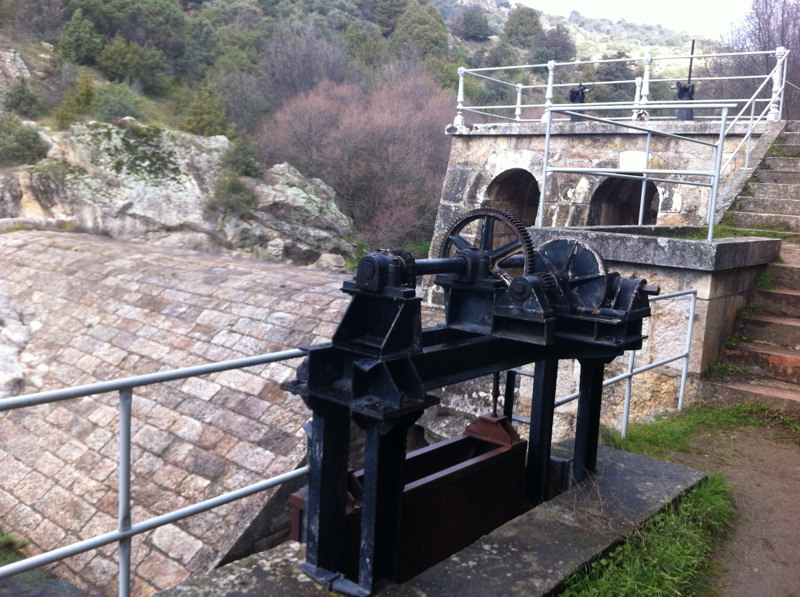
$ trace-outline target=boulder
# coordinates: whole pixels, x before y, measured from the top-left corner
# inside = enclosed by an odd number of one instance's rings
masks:
[[[241,177],[257,199],[257,206],[241,216],[206,214],[204,208],[214,192],[214,185],[221,172],[220,159],[231,143],[225,136],[204,137],[144,125],[128,117],[115,124],[95,122],[77,123],[65,132],[41,131],[52,147],[44,161],[0,175],[0,217],[30,219],[41,222],[66,221],[80,229],[117,238],[304,265],[316,264],[322,255],[338,255],[342,261],[354,259],[355,247],[345,239],[352,235],[352,222],[336,207],[333,190],[321,181],[306,178],[286,163],[273,166],[262,179]],[[324,259],[320,265],[337,260]]]

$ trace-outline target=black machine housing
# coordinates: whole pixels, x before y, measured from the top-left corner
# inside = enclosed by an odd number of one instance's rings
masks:
[[[402,580],[404,526],[411,521],[403,519],[407,431],[427,408],[440,401],[431,391],[447,385],[535,363],[534,391],[527,454],[520,457],[522,482],[504,491],[517,494],[507,498],[533,507],[547,497],[558,359],[578,359],[581,365],[577,423],[572,468],[576,482],[595,469],[604,365],[627,350],[641,348],[643,319],[651,314],[648,296],[659,292],[643,280],[606,272],[602,259],[593,248],[575,239],[559,238],[534,249],[527,231],[515,218],[498,210],[483,208],[465,214],[448,230],[436,259],[415,259],[406,251],[376,251],[361,258],[355,277],[342,285],[353,298],[330,344],[310,347],[308,357],[289,389],[301,395],[314,414],[308,428],[310,474],[305,500],[306,573],[331,589],[351,595],[371,595],[377,582]],[[346,574],[341,540],[346,530],[353,477],[348,460],[351,420],[365,432],[364,470],[359,478],[360,531],[357,573]],[[507,386],[503,417],[494,413],[467,429],[467,434],[502,445],[524,444],[509,422],[513,406],[513,388]],[[416,295],[417,277],[431,274],[444,293],[444,323],[422,329],[421,298]]]

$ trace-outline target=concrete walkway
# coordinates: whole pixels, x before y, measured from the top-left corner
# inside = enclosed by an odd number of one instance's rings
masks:
[[[531,597],[547,595],[578,569],[618,543],[624,530],[641,523],[704,478],[705,474],[690,468],[600,446],[598,454],[598,474],[571,490],[505,524],[456,555],[431,568],[404,584],[380,587],[376,594],[389,597],[418,597],[516,595]],[[304,560],[304,546],[296,542],[289,542],[270,550],[227,565],[207,575],[190,579],[186,584],[158,593],[159,597],[234,597],[289,596],[296,597],[330,595],[328,591],[310,580],[297,566]]]

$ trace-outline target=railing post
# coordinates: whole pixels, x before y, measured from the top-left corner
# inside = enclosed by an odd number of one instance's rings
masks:
[[[635,87],[634,108],[632,111],[631,120],[637,120],[640,111],[641,99],[641,95],[643,80],[641,77],[636,77],[635,82]]]
[[[775,121],[780,120],[782,105],[782,99],[784,84],[784,69],[777,66],[785,56],[786,52],[786,48],[781,46],[776,49],[775,54],[777,61],[776,67],[773,71],[772,78],[772,93],[770,101],[770,105],[767,119]]]
[[[687,334],[685,346],[685,354],[684,358],[679,389],[678,404],[677,406],[678,410],[682,410],[683,406],[686,384],[688,373],[689,360],[694,323],[696,315],[697,291],[691,292],[690,307],[688,317]]]
[[[464,125],[463,109],[464,95],[464,83],[465,67],[459,67],[458,69],[459,81],[457,95],[457,113],[453,121],[454,126],[460,127]]]
[[[126,388],[119,391],[119,480],[118,503],[118,530],[123,533],[131,528],[131,502],[130,498],[131,462],[131,427],[132,405],[132,388]],[[131,537],[119,540],[119,576],[118,593],[119,597],[129,597],[131,588]]]
[[[546,199],[548,176],[548,169],[552,121],[552,113],[551,109],[553,96],[555,65],[555,61],[548,61],[548,80],[545,98],[545,111],[541,119],[546,125],[545,143],[543,155],[543,160],[539,202],[538,206],[536,222],[536,227],[543,227],[544,211],[544,204]]]
[[[628,376],[626,379],[626,385],[625,389],[623,413],[621,427],[621,437],[625,438],[627,434],[631,399],[632,389],[632,380],[634,368],[636,352],[635,350],[631,350],[629,355],[628,364]]]
[[[722,111],[719,137],[715,149],[714,155],[713,174],[707,221],[708,225],[708,230],[707,241],[713,240],[717,198],[719,186],[722,157],[724,149],[725,133],[728,115],[728,108],[723,106]]]
[[[645,57],[644,64],[644,71],[642,80],[641,99],[642,109],[646,109],[646,105],[649,101],[649,97],[650,91],[649,87],[651,74],[652,57],[649,55]]]
[[[640,200],[638,220],[638,225],[642,227],[643,221],[645,204],[647,189],[648,175],[646,171],[649,167],[649,161],[651,146],[652,133],[648,132],[647,134],[646,141],[645,158],[643,168],[643,175],[640,194]]]
[[[522,104],[522,98],[523,84],[517,84],[516,87],[517,92],[516,97],[515,121],[519,122],[521,120]]]
[[[542,117],[542,122],[544,122],[551,106],[554,95],[554,83],[555,69],[556,65],[555,61],[552,60],[547,63],[548,71],[548,76],[547,85],[545,93],[545,113]]]

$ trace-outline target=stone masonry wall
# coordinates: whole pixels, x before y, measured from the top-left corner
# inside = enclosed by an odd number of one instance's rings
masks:
[[[329,341],[348,299],[339,291],[344,275],[118,241],[82,234],[18,231],[0,234],[0,256],[3,266],[0,295],[16,317],[0,321],[0,334],[11,348],[6,356],[21,369],[3,397],[248,356]],[[279,384],[295,376],[296,360],[140,388],[134,391],[132,459],[133,522],[137,522],[299,467],[304,457],[306,436],[301,427],[310,415],[300,398],[280,389]],[[32,554],[116,529],[117,504],[117,395],[106,394],[0,414],[0,528],[28,541],[27,551]],[[148,595],[216,566],[270,499],[269,491],[134,538],[132,565],[135,595]],[[116,544],[64,560],[54,570],[97,593],[116,594]]]

